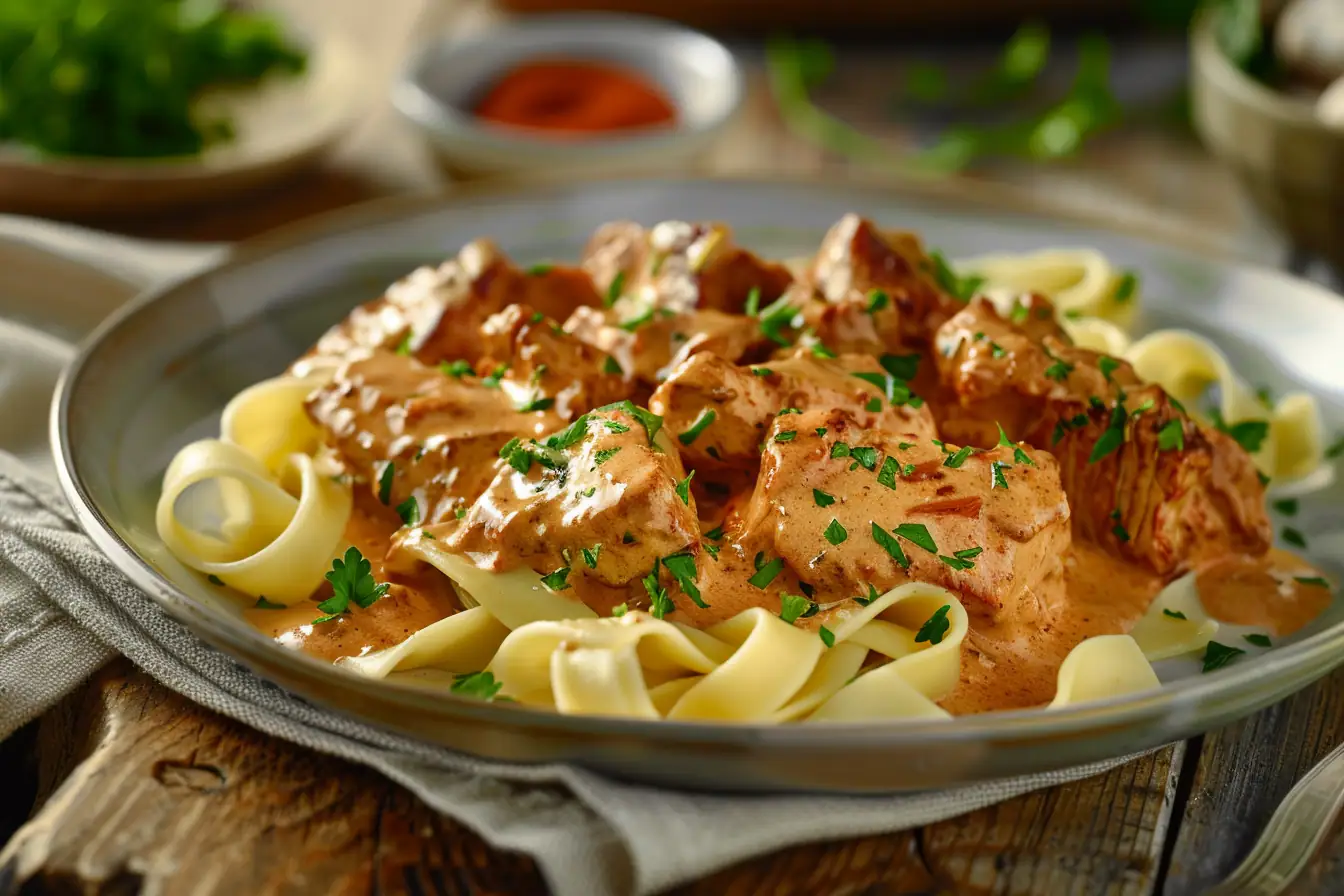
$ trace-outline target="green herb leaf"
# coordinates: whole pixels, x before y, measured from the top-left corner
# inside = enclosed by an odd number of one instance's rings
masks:
[[[287,605],[274,602],[261,595],[257,599],[254,605],[254,609],[265,610],[285,610]]]
[[[591,569],[596,569],[602,546],[599,542],[591,548],[581,548],[581,554],[586,566]]]
[[[628,612],[628,608],[627,603],[624,602],[611,608],[611,616],[615,618],[623,616]]]
[[[1299,509],[1299,501],[1295,498],[1286,498],[1273,501],[1272,506],[1275,511],[1285,516],[1292,516],[1296,515]]]
[[[939,555],[939,560],[954,570],[962,571],[966,570],[973,569],[975,565],[971,560],[953,556]]]
[[[974,453],[975,449],[971,446],[964,446],[956,452],[947,456],[944,461],[943,466],[956,469],[961,467],[968,458]]]
[[[518,406],[517,410],[524,413],[531,412],[544,411],[549,409],[554,406],[556,400],[552,397],[535,397]]]
[[[567,582],[567,578],[571,571],[570,566],[564,566],[542,577],[541,582],[549,591],[556,592],[567,590],[570,586]]]
[[[1307,549],[1307,543],[1304,535],[1296,529],[1291,527],[1284,527],[1280,533],[1285,543],[1303,549]]]
[[[870,524],[872,536],[879,546],[903,569],[909,569],[910,562],[895,537],[874,522]]]
[[[1004,471],[1009,466],[999,461],[993,461],[991,464],[991,488],[997,488],[1008,489],[1008,485]]]
[[[543,276],[549,273],[554,268],[553,264],[544,262],[531,265],[525,272],[528,276]]]
[[[890,489],[895,490],[897,486],[896,477],[900,469],[900,464],[891,457],[887,456],[883,461],[877,477],[878,482]]]
[[[915,637],[915,643],[927,642],[934,645],[941,643],[950,628],[950,621],[946,618],[950,609],[950,605],[944,605],[937,610],[920,628]]]
[[[1330,588],[1329,582],[1323,577],[1295,577],[1295,581],[1307,586],[1316,586]]]
[[[614,375],[623,375],[624,372],[621,366],[613,356],[608,355],[604,360],[601,368],[603,373]]]
[[[1255,453],[1259,451],[1264,440],[1268,436],[1269,424],[1264,420],[1246,420],[1233,424],[1227,424],[1219,410],[1215,408],[1210,411],[1210,418],[1216,429],[1229,435],[1243,447],[1248,453]]]
[[[395,509],[404,526],[415,526],[420,522],[421,516],[421,512],[417,498],[413,494],[396,506]]]
[[[856,446],[850,449],[850,455],[858,464],[871,471],[876,469],[877,463],[878,453],[875,448],[866,446]]]
[[[606,293],[604,302],[607,308],[613,306],[620,297],[624,289],[626,278],[626,272],[622,270],[616,273],[609,285]]]
[[[700,413],[690,427],[678,436],[678,440],[684,445],[691,445],[701,433],[715,421],[716,413],[713,409],[705,408]]]
[[[765,367],[752,367],[750,369],[752,374],[759,377],[769,376],[773,374],[773,370]]]
[[[701,593],[695,583],[698,573],[694,556],[687,551],[663,557],[662,565],[671,573],[681,589],[698,607],[705,608],[710,607],[703,599]]]
[[[843,442],[838,441],[832,445],[830,453],[831,458],[840,458],[850,456],[851,451],[849,446]]]
[[[207,580],[210,584],[218,586],[224,586],[225,582],[216,575],[214,574],[210,574],[207,576]]]
[[[378,486],[378,497],[381,503],[385,505],[389,503],[391,494],[391,490],[395,473],[395,466],[393,462],[389,461],[383,465],[379,475]]]
[[[488,388],[499,388],[500,381],[507,374],[508,370],[507,365],[498,365],[485,377],[481,381],[482,385]]]
[[[791,442],[797,437],[797,431],[784,431],[776,434],[772,439],[776,442]]]
[[[807,614],[808,610],[814,605],[809,599],[801,595],[782,594],[781,601],[780,619],[791,625],[795,623],[797,619]]]
[[[1227,646],[1214,641],[1209,641],[1203,659],[1202,671],[1206,673],[1224,667],[1246,652],[1241,649]]]
[[[604,464],[621,451],[621,446],[616,446],[611,448],[599,449],[594,455],[594,466],[600,466]]]
[[[844,542],[847,538],[847,532],[837,519],[833,518],[824,532],[824,536],[829,543],[837,546]]]
[[[745,302],[744,313],[747,316],[754,317],[759,314],[759,306],[761,294],[759,287],[753,286],[749,291]]]
[[[748,579],[749,584],[761,590],[765,590],[784,568],[784,561],[780,558],[775,558],[758,567],[757,572]]]
[[[780,331],[791,327],[791,322],[798,313],[798,308],[792,304],[791,298],[786,294],[775,301],[760,312],[759,319],[761,332],[770,340],[782,346],[788,346],[792,344],[791,340]]]
[[[969,302],[976,292],[985,282],[985,278],[975,275],[960,277],[954,271],[941,252],[934,250],[927,254],[933,266],[933,272],[935,280],[944,292],[963,302]]]
[[[1181,611],[1172,610],[1168,608],[1164,608],[1162,612],[1164,616],[1179,620],[1187,620],[1188,617]]]
[[[324,577],[333,587],[333,596],[319,603],[318,608],[325,616],[320,621],[328,621],[348,611],[351,602],[362,609],[366,609],[386,594],[390,586],[386,583],[377,583],[371,573],[371,562],[364,557],[357,547],[350,546],[342,558],[333,559],[332,568]]]
[[[835,641],[835,634],[824,625],[819,627],[819,636],[823,643],[828,649],[834,647]]]
[[[890,302],[888,294],[882,290],[877,288],[871,288],[866,296],[868,300],[866,309],[867,313],[872,314],[887,308]]]
[[[893,531],[896,536],[903,538],[930,553],[937,553],[937,548],[934,539],[924,524],[904,523],[896,527]]]
[[[463,375],[475,375],[475,371],[467,361],[459,359],[451,362],[442,362],[438,365],[438,369],[445,375],[460,379]]]
[[[1256,633],[1242,635],[1245,641],[1257,647],[1268,648],[1272,646],[1270,638],[1264,634]]]
[[[883,354],[879,359],[880,365],[893,377],[899,380],[908,381],[913,380],[917,374],[919,364],[921,356],[916,353],[905,355]]]
[[[454,675],[450,691],[453,693],[486,701],[492,701],[502,687],[502,683],[496,681],[492,673],[485,671]]]
[[[1160,451],[1184,450],[1183,422],[1179,419],[1173,419],[1164,424],[1158,433],[1158,447]]]
[[[815,488],[812,490],[815,504],[819,507],[825,507],[834,504],[836,499],[830,494]]]
[[[633,417],[642,425],[646,432],[649,445],[657,450],[654,442],[656,436],[663,424],[663,418],[637,405],[627,399],[600,407],[597,411],[622,411]],[[607,421],[606,425],[615,432],[627,432],[629,428],[616,428],[622,425],[614,421]]]

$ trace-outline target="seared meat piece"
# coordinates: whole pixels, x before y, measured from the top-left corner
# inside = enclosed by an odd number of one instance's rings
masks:
[[[750,470],[759,465],[761,444],[777,415],[782,426],[791,422],[798,410],[841,409],[851,414],[862,428],[914,434],[927,439],[937,435],[932,416],[922,401],[910,404],[902,387],[869,355],[844,355],[832,360],[806,356],[767,362],[755,367],[738,367],[712,353],[699,353],[681,364],[650,398],[649,409],[664,417],[667,430],[678,438],[683,456],[690,466],[708,472]],[[888,392],[901,403],[893,403]]]
[[[486,320],[480,330],[479,350],[483,358],[475,372],[482,376],[498,374],[499,385],[513,400],[516,407],[551,408],[561,419],[570,420],[587,409],[620,400],[626,393],[624,378],[610,357],[563,330],[555,321],[525,305],[512,305]]]
[[[936,357],[943,382],[958,401],[939,407],[939,429],[948,437],[992,445],[1000,423],[1009,435],[1056,454],[1078,534],[1124,556],[1144,563],[1160,575],[1175,575],[1205,558],[1233,552],[1263,552],[1271,535],[1263,508],[1263,490],[1249,455],[1232,438],[1196,423],[1157,386],[1143,386],[1127,362],[1068,345],[1052,334],[1036,341],[979,299],[948,321],[936,336]]]
[[[611,311],[580,307],[565,323],[564,330],[612,357],[626,376],[653,388],[685,359],[702,352],[711,352],[730,361],[763,354],[768,342],[754,319],[712,311],[695,311],[685,314],[651,312],[645,317],[624,321]]]
[[[684,313],[699,309],[741,314],[753,289],[764,304],[783,294],[793,277],[785,266],[763,260],[734,244],[729,227],[720,224],[667,221],[647,230],[632,222],[614,222],[597,229],[585,250],[582,263],[600,289],[613,301],[627,295],[638,308],[657,307]]]
[[[821,604],[870,595],[870,584],[879,594],[908,581],[927,581],[960,593],[970,611],[1026,619],[1040,618],[1058,600],[1062,557],[1070,546],[1069,511],[1054,460],[1048,454],[1016,446],[1000,446],[984,452],[938,444],[924,436],[869,429],[845,411],[816,411],[778,419],[767,441],[757,487],[733,539],[749,550],[763,550],[813,589],[812,599]],[[796,428],[797,437],[780,442],[779,433]]]
[[[330,383],[316,390],[307,401],[308,414],[325,433],[327,444],[334,448],[349,471],[392,508],[414,495],[425,522],[451,517],[453,510],[476,499],[493,477],[500,446],[515,436],[534,436],[564,425],[553,412],[520,412],[508,394],[468,374],[458,378],[424,366],[412,358],[376,350],[367,358],[344,363]]]
[[[543,575],[569,566],[566,585],[574,588],[574,595],[604,616],[619,602],[647,609],[650,598],[640,581],[658,569],[659,560],[697,543],[698,529],[694,499],[677,494],[686,474],[666,435],[649,436],[657,426],[647,412],[626,403],[586,413],[568,428],[539,441],[522,440],[505,450],[493,481],[460,522],[446,523],[436,535],[450,551],[472,555],[478,564],[493,562],[498,570],[524,565]]]
[[[849,213],[829,230],[809,269],[808,278],[818,293],[829,303],[869,303],[873,290],[880,290],[891,303],[890,317],[898,317],[900,338],[904,344],[926,345],[935,330],[961,307],[961,302],[946,293],[935,277],[935,264],[925,252],[918,238],[910,233],[883,232],[872,222]]]
[[[461,359],[474,363],[479,357],[477,330],[486,318],[511,304],[524,304],[556,320],[564,320],[579,306],[602,304],[589,276],[577,268],[545,265],[527,273],[515,267],[489,240],[477,240],[465,246],[457,257],[434,267],[421,267],[388,288],[384,296],[354,309],[347,318],[322,336],[307,357],[345,358],[352,349],[392,348],[402,344],[426,365]]]
[[[1128,392],[1120,403],[1092,408],[1056,423],[1049,437],[1072,508],[1076,533],[1121,556],[1140,562],[1162,576],[1173,576],[1209,560],[1233,554],[1260,554],[1268,549],[1273,535],[1264,507],[1263,488],[1250,455],[1228,435],[1195,422],[1158,386],[1143,386]],[[1035,432],[1034,440],[1045,441],[1044,432]]]

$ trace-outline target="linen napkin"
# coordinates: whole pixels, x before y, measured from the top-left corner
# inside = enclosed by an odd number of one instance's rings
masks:
[[[692,880],[744,859],[798,843],[901,830],[944,819],[1024,793],[1097,774],[1132,758],[938,792],[866,797],[705,795],[651,788],[613,781],[584,769],[560,765],[521,766],[485,761],[409,739],[316,707],[255,676],[227,656],[203,644],[121,576],[81,532],[54,482],[45,443],[47,406],[57,370],[71,349],[55,338],[0,319],[0,501],[0,740],[48,709],[118,652],[183,696],[273,736],[369,766],[409,789],[432,807],[466,825],[497,847],[531,855],[558,896],[598,896],[651,893]]]

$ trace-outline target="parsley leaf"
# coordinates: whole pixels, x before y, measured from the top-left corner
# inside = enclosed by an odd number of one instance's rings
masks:
[[[798,618],[808,614],[808,610],[813,606],[812,601],[801,595],[782,594],[781,601],[780,619],[791,625],[795,623]]]
[[[438,369],[444,374],[456,378],[460,378],[465,375],[475,375],[475,371],[467,361],[459,359],[451,362],[442,362],[438,365]]]
[[[765,377],[774,374],[772,369],[764,367],[753,367],[749,369],[753,375],[759,377]]]
[[[386,594],[390,586],[386,583],[377,583],[371,573],[371,562],[363,556],[357,547],[351,546],[341,558],[333,559],[332,568],[324,577],[333,587],[333,597],[318,603],[318,609],[325,615],[315,622],[331,620],[348,611],[349,605],[353,603],[362,609],[366,609]]]
[[[585,414],[579,417],[565,429],[547,438],[546,445],[551,448],[562,450],[570,448],[582,441],[587,436],[587,429],[590,419],[589,415]]]
[[[1047,349],[1047,354],[1053,359],[1053,363],[1044,370],[1044,375],[1048,378],[1057,382],[1064,382],[1076,366],[1050,354]]]
[[[417,498],[413,494],[396,506],[395,510],[401,519],[404,526],[414,526],[418,524],[421,518],[421,512]]]
[[[564,566],[542,577],[541,582],[549,591],[556,592],[567,590],[570,586],[567,581],[567,578],[571,571],[570,566]]]
[[[387,461],[384,465],[379,475],[378,486],[378,497],[381,503],[385,505],[389,503],[391,494],[391,490],[395,473],[395,466],[393,462]]]
[[[951,267],[940,251],[935,250],[928,253],[929,258],[933,265],[934,278],[943,291],[963,302],[969,302],[976,292],[985,283],[985,278],[975,275],[969,275],[965,277],[959,277]]]
[[[628,608],[627,603],[624,602],[611,608],[611,617],[615,618],[623,616],[628,612]]]
[[[796,438],[797,432],[795,431],[784,431],[776,434],[772,439],[776,442],[791,442]]]
[[[834,504],[836,499],[830,494],[815,488],[813,490],[814,503],[819,507],[825,507]]]
[[[780,558],[775,558],[757,567],[757,572],[748,579],[749,584],[761,590],[765,590],[784,568],[784,561]]]
[[[756,317],[759,313],[759,306],[761,294],[759,287],[753,286],[749,290],[744,307],[744,315],[751,317]]]
[[[622,449],[620,445],[615,447],[607,448],[598,450],[594,455],[594,467],[603,465]]]
[[[456,694],[488,701],[492,701],[502,687],[502,683],[496,681],[492,673],[486,671],[454,675],[450,691]]]
[[[1296,515],[1299,509],[1299,503],[1297,499],[1293,498],[1287,498],[1274,501],[1271,505],[1275,511],[1283,515],[1288,516]]]
[[[210,574],[207,576],[207,580],[210,584],[218,586],[224,586],[225,582],[216,575],[214,574]]]
[[[688,552],[682,552],[664,557],[661,561],[664,567],[673,575],[681,589],[698,607],[705,608],[710,607],[703,599],[701,593],[695,583],[698,573],[694,556]]]
[[[607,290],[604,303],[606,307],[611,307],[620,297],[624,289],[626,274],[623,270],[617,272],[610,283]]]
[[[1307,549],[1307,543],[1303,534],[1297,529],[1290,527],[1283,527],[1281,534],[1284,542],[1302,549]]]
[[[523,413],[547,410],[554,406],[556,400],[552,397],[535,397],[525,402],[517,407],[518,411]]]
[[[1264,440],[1268,435],[1269,425],[1266,420],[1244,420],[1234,424],[1227,424],[1219,409],[1215,408],[1210,411],[1210,418],[1216,429],[1229,435],[1243,447],[1248,453],[1255,453],[1259,451]]]
[[[850,447],[844,442],[837,441],[832,447],[830,453],[830,458],[850,457]]]
[[[1112,412],[1111,418],[1107,428],[1097,440],[1089,457],[1088,464],[1095,463],[1119,449],[1125,440],[1125,424],[1128,419],[1128,415],[1125,409],[1123,399],[1119,399]]]
[[[1227,646],[1214,641],[1209,641],[1203,659],[1202,671],[1206,673],[1223,667],[1229,664],[1246,651],[1241,649]]]
[[[944,605],[937,610],[920,628],[915,637],[915,643],[927,642],[934,645],[941,643],[950,628],[950,621],[946,618],[951,605]]]
[[[1175,611],[1165,607],[1162,612],[1164,616],[1179,620],[1187,620],[1188,618],[1184,612],[1180,611]]]
[[[635,405],[629,398],[600,407],[597,411],[622,411],[633,417],[642,425],[646,432],[649,445],[657,450],[655,443],[655,438],[663,424],[663,418],[643,408]],[[613,428],[617,421],[608,421],[606,425],[616,432],[623,432],[628,430]]]
[[[882,354],[879,359],[880,365],[895,378],[904,381],[910,381],[916,376],[920,359],[920,355],[916,353],[907,355]]]
[[[1110,356],[1102,355],[1098,360],[1098,366],[1106,381],[1110,382],[1112,373],[1120,366],[1120,362]]]
[[[1295,581],[1305,585],[1329,588],[1330,586],[1327,580],[1322,577],[1295,577]]]
[[[412,343],[413,333],[409,328],[403,336],[395,348],[395,354],[400,356],[407,357],[412,354]]]
[[[933,538],[924,524],[917,524],[905,523],[896,527],[893,531],[895,535],[905,539],[926,551],[932,553],[937,553],[937,548]]]
[[[878,482],[890,489],[895,490],[897,486],[896,477],[900,468],[900,464],[891,457],[887,456],[883,461],[877,477]]]
[[[850,451],[850,455],[858,464],[871,471],[876,468],[878,453],[876,449],[872,447],[862,446],[854,446]]]
[[[772,341],[782,346],[790,346],[792,341],[780,331],[789,327],[798,310],[791,302],[791,298],[787,295],[781,297],[761,311],[759,316],[760,328],[763,334]]]
[[[530,266],[524,272],[529,276],[543,276],[549,273],[553,268],[553,264],[549,263],[538,263]]]
[[[701,433],[716,420],[716,413],[713,409],[705,408],[700,413],[690,427],[678,436],[678,440],[684,445],[691,445]]]
[[[994,460],[991,464],[991,488],[1001,488],[1005,490],[1009,488],[1004,471],[1009,465]]]
[[[601,369],[604,374],[623,375],[624,372],[621,366],[613,356],[608,355],[604,360]]]
[[[995,423],[999,433],[999,438],[998,445],[1004,447],[1010,447],[1014,449],[1014,462],[1031,466],[1036,466],[1035,463],[1020,446],[1009,440],[1001,425]]]
[[[586,566],[591,569],[595,569],[597,565],[602,546],[599,542],[591,548],[581,548],[581,554]]]
[[[286,605],[271,601],[263,595],[257,597],[257,600],[254,605],[254,609],[265,610],[282,610],[286,609]]]
[[[1257,647],[1268,648],[1272,646],[1270,638],[1264,634],[1258,633],[1252,633],[1243,635],[1245,641]]]
[[[834,517],[824,532],[824,536],[829,543],[837,546],[844,542],[847,538],[847,532],[843,526]]]
[[[819,627],[819,636],[823,643],[828,649],[834,647],[835,641],[835,634],[824,625]]]
[[[876,288],[871,288],[866,296],[868,301],[866,309],[867,313],[873,314],[886,308],[889,304],[889,296],[883,290]]]
[[[1119,303],[1123,303],[1129,301],[1134,295],[1138,286],[1138,278],[1136,273],[1132,271],[1126,271],[1119,279],[1114,294],[1114,300]]]
[[[943,555],[939,555],[939,559],[946,565],[955,570],[961,571],[973,569],[975,565],[971,560],[959,557]]]
[[[877,543],[902,569],[909,569],[910,562],[895,537],[873,521],[871,525],[871,533],[873,538]]]
[[[943,466],[956,469],[961,467],[968,458],[974,453],[975,449],[971,446],[964,446],[955,453],[946,457]]]
[[[1160,451],[1184,450],[1183,422],[1178,419],[1171,419],[1158,431],[1158,447]]]
[[[675,492],[685,505],[689,506],[690,490],[691,481],[696,471],[692,469],[686,477],[675,485]]]

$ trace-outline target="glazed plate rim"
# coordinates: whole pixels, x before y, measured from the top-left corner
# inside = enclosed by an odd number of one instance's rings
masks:
[[[1205,715],[1220,723],[1249,713],[1302,688],[1344,662],[1344,620],[1298,642],[1243,661],[1209,675],[1168,683],[1153,691],[1057,709],[1014,710],[936,720],[795,725],[728,724],[563,715],[549,711],[485,703],[399,683],[367,679],[279,645],[241,620],[229,619],[192,598],[159,573],[118,534],[91,497],[72,443],[69,414],[89,361],[147,309],[209,283],[222,272],[242,268],[318,238],[355,233],[406,217],[450,210],[457,199],[555,201],[591,190],[688,184],[738,190],[878,190],[883,201],[918,201],[954,213],[1006,211],[1050,224],[1069,223],[1129,239],[1246,274],[1273,277],[1295,293],[1294,301],[1317,303],[1324,313],[1344,317],[1344,303],[1327,289],[1276,270],[1234,261],[1173,234],[1131,236],[1114,224],[1050,208],[1014,189],[975,185],[864,183],[851,177],[833,186],[817,178],[623,178],[563,185],[547,180],[478,183],[442,194],[381,199],[286,227],[238,246],[220,266],[148,291],[111,314],[82,344],[60,378],[52,406],[50,431],[60,484],[81,526],[105,555],[170,616],[263,677],[275,678],[256,667],[273,665],[311,685],[358,693],[362,698],[499,728],[596,738],[775,749],[843,749],[846,744],[920,746],[974,742],[997,743],[1055,738],[1068,740],[1187,710],[1198,718],[1201,705],[1241,693],[1257,694],[1246,706]],[[1184,737],[1213,726],[1182,718]],[[351,711],[319,695],[317,700],[347,714]]]

